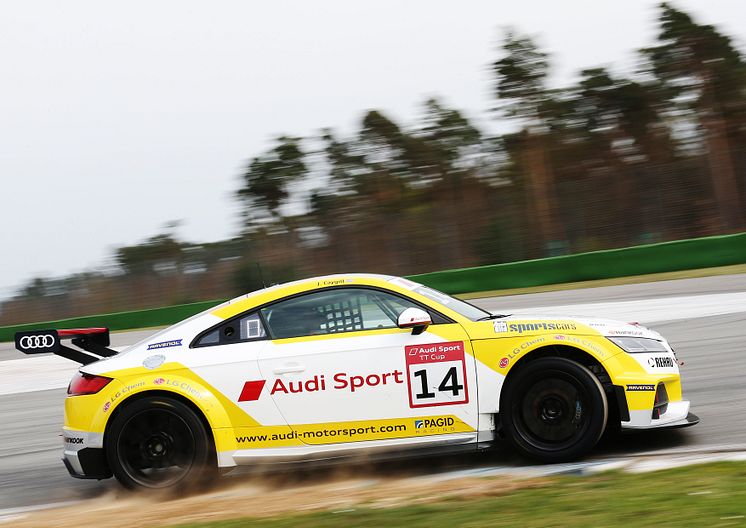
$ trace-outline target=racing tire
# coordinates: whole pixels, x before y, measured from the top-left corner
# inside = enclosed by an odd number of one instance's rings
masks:
[[[106,434],[105,442],[107,462],[117,480],[127,489],[165,489],[184,484],[198,486],[211,483],[217,471],[213,443],[201,419],[189,406],[175,399],[161,396],[153,396],[140,399],[124,407],[114,418]]]
[[[512,376],[508,376],[501,395],[500,416],[504,436],[522,454],[539,461],[552,463],[574,460],[584,455],[594,447],[605,430],[608,417],[608,402],[602,385],[593,373],[583,365],[568,359],[556,357],[545,357],[522,365]]]

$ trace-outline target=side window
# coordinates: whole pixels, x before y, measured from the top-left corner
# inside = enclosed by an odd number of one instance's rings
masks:
[[[316,335],[396,327],[398,315],[408,307],[418,307],[415,303],[387,293],[372,290],[348,288],[318,292],[282,301],[264,308],[261,311],[273,338],[277,339],[311,335]]]
[[[266,332],[259,316],[258,311],[226,322],[222,324],[212,331],[202,336],[196,344],[197,347],[208,346],[221,345],[266,338]]]

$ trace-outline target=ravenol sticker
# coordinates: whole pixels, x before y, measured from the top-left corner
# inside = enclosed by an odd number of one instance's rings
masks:
[[[182,346],[182,339],[175,339],[177,340],[172,340],[155,343],[149,344],[147,350],[151,350],[164,348]]]
[[[656,390],[656,386],[652,384],[628,384],[625,389],[630,392],[643,391],[651,391],[651,392]]]

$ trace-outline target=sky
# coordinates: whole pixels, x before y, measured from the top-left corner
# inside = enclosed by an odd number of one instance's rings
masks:
[[[406,125],[419,117],[424,99],[434,96],[463,111],[486,131],[505,126],[490,114],[492,81],[488,65],[498,58],[498,46],[503,29],[509,26],[533,36],[553,60],[552,84],[568,85],[583,67],[608,66],[620,73],[634,69],[636,49],[653,43],[657,2],[645,0],[481,1],[400,0],[228,1],[133,1],[123,2],[32,0],[3,3],[0,9],[0,243],[0,300],[34,277],[57,277],[107,265],[116,247],[137,243],[162,232],[169,222],[179,221],[178,237],[193,242],[217,241],[238,233],[241,211],[234,196],[248,160],[270,146],[273,138],[283,134],[307,136],[325,127],[352,132],[366,109],[379,109]],[[743,48],[746,41],[746,3],[741,0],[677,0],[672,4],[693,14],[698,21],[717,25]]]

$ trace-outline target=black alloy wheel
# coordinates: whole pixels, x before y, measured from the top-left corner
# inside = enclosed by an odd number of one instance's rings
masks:
[[[114,419],[106,435],[106,449],[107,459],[116,478],[126,487],[131,489],[140,488],[159,489],[172,487],[179,483],[199,484],[208,480],[208,476],[215,468],[212,442],[201,420],[191,408],[180,401],[164,397],[155,396],[141,399],[125,407]]]
[[[506,380],[501,399],[500,411],[501,421],[508,440],[524,455],[546,462],[556,462],[572,460],[584,455],[597,443],[606,426],[608,415],[608,403],[602,386],[594,374],[583,365],[565,358],[549,357],[532,361],[522,366]]]

